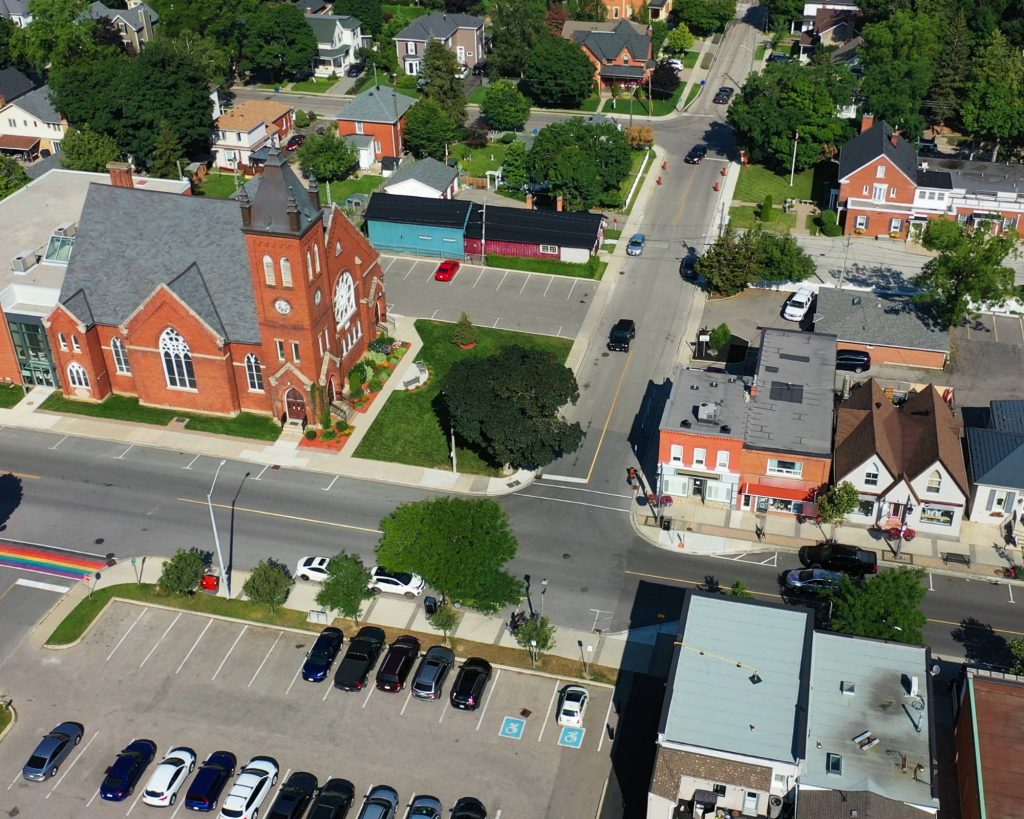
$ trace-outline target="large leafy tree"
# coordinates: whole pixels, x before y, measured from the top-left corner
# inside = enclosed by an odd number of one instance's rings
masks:
[[[582,442],[583,432],[578,423],[569,423],[560,414],[561,407],[578,400],[579,392],[574,373],[549,353],[512,346],[493,356],[459,361],[451,368],[442,385],[444,400],[455,434],[464,441],[477,448],[492,462],[520,468],[534,468],[546,465],[565,453],[576,451]]]
[[[924,570],[901,567],[881,572],[865,582],[846,577],[830,596],[832,603],[831,629],[835,631],[856,636],[894,641],[914,645],[922,645],[926,617],[919,609],[927,592],[922,582]]]
[[[14,54],[12,48],[12,43],[16,37],[17,25],[9,18],[0,16],[0,69],[6,68],[14,63]]]
[[[99,133],[86,126],[68,132],[62,141],[61,161],[64,167],[73,170],[96,172],[104,172],[108,163],[120,159],[121,152],[116,142],[108,135]]]
[[[592,93],[594,82],[594,67],[580,48],[572,42],[561,38],[545,37],[530,50],[525,59],[525,76],[522,82],[523,90],[538,106],[562,108],[578,108],[581,102]]]
[[[762,278],[769,281],[804,281],[815,274],[814,261],[792,237],[771,232],[758,230],[748,232],[749,240],[757,253]]]
[[[404,134],[404,142],[409,151],[417,158],[429,156],[440,161],[445,161],[450,147],[457,141],[456,125],[450,119],[438,103],[431,99],[422,99],[410,108],[406,116],[406,128]]]
[[[546,37],[550,37],[546,24],[547,0],[504,0],[495,4],[491,16],[491,28],[494,38],[494,45],[489,61],[494,63],[497,71],[501,76],[517,78],[524,76],[527,55],[536,44]]]
[[[186,31],[175,37],[163,37],[162,43],[183,54],[188,61],[201,67],[209,83],[225,88],[229,83],[232,71],[232,51],[226,46],[222,45],[211,37],[205,37]]]
[[[745,289],[748,284],[761,280],[778,281],[803,281],[815,273],[814,262],[793,238],[759,230],[750,230],[740,234],[728,228],[725,233],[707,250],[698,263],[698,270],[713,291],[725,295],[733,295]]]
[[[599,22],[607,19],[607,8],[601,0],[568,0],[568,8],[571,19],[581,21],[595,21]]]
[[[681,83],[678,73],[669,62],[662,61],[656,65],[651,77],[650,90],[653,98],[662,100],[669,99]]]
[[[687,52],[693,47],[694,41],[694,36],[685,24],[681,23],[669,31],[665,40],[665,50],[670,53],[678,55]]]
[[[327,575],[316,595],[316,603],[326,609],[338,611],[344,616],[358,622],[363,602],[373,597],[374,593],[371,587],[371,576],[360,557],[341,552],[330,560],[327,567]]]
[[[861,92],[866,99],[866,109],[900,129],[911,139],[916,138],[924,129],[923,103],[932,84],[938,60],[944,49],[941,39],[941,18],[901,9],[884,21],[867,26],[863,31],[864,45],[861,51],[864,73]]]
[[[522,583],[506,571],[505,566],[517,554],[518,544],[504,510],[494,500],[442,497],[436,499],[404,504],[381,522],[382,535],[377,548],[378,561],[392,571],[417,573],[447,600],[460,603],[491,613],[520,600]]]
[[[522,190],[528,181],[527,163],[528,155],[525,143],[521,140],[517,139],[508,146],[502,164],[502,184],[510,190],[518,191]]]
[[[995,236],[980,228],[970,231],[955,222],[947,220],[930,221],[923,237],[923,244],[930,249],[938,251],[938,255],[926,262],[915,282],[921,292],[920,301],[931,306],[938,321],[945,327],[961,326],[975,307],[985,303],[1002,304],[1015,293],[1015,270],[1005,265],[1005,260],[1015,249],[1017,241],[1013,236],[1005,235]]]
[[[850,102],[856,82],[847,67],[824,64],[804,66],[796,62],[769,63],[762,73],[752,74],[729,109],[728,118],[736,130],[739,141],[749,150],[753,159],[779,171],[790,170],[794,137],[798,132],[796,168],[802,170],[836,154],[841,146],[852,134],[848,122],[835,116],[837,108]]]
[[[89,5],[88,0],[31,0],[32,21],[27,27],[18,29],[12,36],[12,47],[18,62],[41,71],[51,64],[56,66],[65,65],[100,48],[93,36],[93,30],[97,24],[93,19],[81,20]]]
[[[304,17],[302,9],[290,3],[261,5],[248,17],[241,43],[239,69],[242,73],[263,76],[276,80],[297,78],[310,74],[312,65],[318,54],[316,37]]]
[[[736,8],[732,0],[686,0],[688,1],[673,8],[672,13],[694,33],[701,36],[705,36],[724,30],[725,26],[735,15]]]
[[[818,497],[817,502],[818,515],[823,522],[836,526],[841,525],[847,516],[858,508],[860,500],[859,492],[853,484],[846,480],[836,485],[830,486],[826,493]]]
[[[973,74],[961,111],[965,127],[976,136],[994,142],[991,160],[996,160],[1000,143],[1017,142],[1024,134],[1024,58],[1019,47],[1012,46],[1001,32],[995,31],[989,44],[974,62]]]
[[[260,6],[260,0],[220,0],[214,3],[207,0],[149,0],[151,4],[160,15],[160,36],[180,36],[186,33],[208,37],[223,47],[231,47],[236,50],[245,21]]]
[[[163,564],[158,582],[160,589],[167,593],[179,595],[193,594],[199,586],[206,568],[210,561],[210,554],[195,548],[190,549],[180,549],[168,560]]]
[[[521,93],[512,81],[502,80],[491,85],[486,89],[481,105],[481,114],[495,130],[511,131],[520,130],[530,116],[530,101]]]
[[[287,567],[275,559],[266,559],[259,562],[253,569],[243,585],[243,592],[248,599],[257,604],[268,606],[272,612],[284,605],[292,588],[294,581]]]
[[[548,125],[539,132],[528,155],[528,171],[535,182],[549,182],[553,192],[562,195],[569,210],[581,210],[603,203],[614,204],[619,196],[619,187],[630,171],[631,153],[626,135],[611,124],[592,125],[577,117],[569,120]]]
[[[424,98],[435,101],[454,124],[462,125],[466,116],[466,98],[461,80],[457,74],[460,68],[457,58],[454,52],[439,40],[431,40],[426,48],[422,65],[422,77],[425,83],[422,93]]]
[[[310,134],[298,152],[299,165],[304,175],[308,177],[315,176],[318,180],[333,181],[344,179],[352,172],[358,161],[356,151],[341,137],[334,130],[329,130],[322,134]]]
[[[348,15],[356,17],[362,24],[362,33],[376,36],[381,33],[383,25],[383,12],[380,0],[337,0],[333,5],[334,13],[340,15]]]
[[[970,77],[973,56],[971,52],[972,38],[964,13],[961,11],[952,21],[945,34],[942,58],[937,61],[931,87],[925,101],[925,108],[929,121],[933,123],[955,123],[959,121],[961,108]]]

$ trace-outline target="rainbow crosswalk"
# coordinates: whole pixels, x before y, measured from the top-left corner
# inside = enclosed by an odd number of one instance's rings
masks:
[[[105,568],[108,564],[101,558],[67,552],[58,551],[36,546],[18,545],[5,541],[0,541],[0,566],[3,566],[74,579],[81,579]]]

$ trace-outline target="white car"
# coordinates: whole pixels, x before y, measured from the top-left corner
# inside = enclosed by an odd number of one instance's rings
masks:
[[[220,819],[254,819],[261,805],[265,800],[278,779],[279,767],[277,761],[270,757],[258,756],[251,759],[238,775],[228,795],[224,800],[220,813]]]
[[[420,595],[425,587],[425,582],[419,575],[408,573],[397,573],[389,572],[380,567],[376,566],[371,569],[371,578],[370,588],[382,592],[401,594],[410,599]]]
[[[684,67],[684,63],[679,59],[672,58],[664,61],[667,63],[676,71],[682,71]]]
[[[185,747],[177,747],[170,750],[156,768],[147,783],[143,796],[143,802],[148,805],[161,807],[174,806],[179,791],[190,773],[194,770],[196,763],[196,754],[192,749]]]
[[[797,292],[791,295],[786,304],[783,311],[783,318],[790,321],[801,321],[807,314],[810,309],[814,296],[814,292],[811,288],[805,287],[800,287]]]
[[[327,568],[331,558],[323,556],[311,556],[301,558],[296,565],[295,576],[301,580],[310,581],[322,582],[328,578]]]
[[[582,727],[589,696],[587,691],[584,687],[577,685],[567,685],[560,692],[557,720],[558,725],[578,728]]]

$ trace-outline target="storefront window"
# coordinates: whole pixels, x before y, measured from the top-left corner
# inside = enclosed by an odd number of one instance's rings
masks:
[[[41,386],[59,386],[53,366],[51,353],[45,331],[40,322],[16,321],[9,317],[9,325],[22,377],[26,384]]]
[[[934,525],[949,526],[953,525],[955,513],[954,510],[935,506],[925,505],[921,507],[920,518],[920,522]]]

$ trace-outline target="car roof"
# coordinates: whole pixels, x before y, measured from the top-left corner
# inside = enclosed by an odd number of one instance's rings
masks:
[[[309,557],[305,557],[300,560],[300,565],[311,567],[314,566],[326,566],[329,562],[331,558],[324,556],[311,556]]]
[[[430,659],[443,658],[450,661],[454,659],[454,652],[446,646],[436,645],[431,647],[427,650],[425,655],[428,660]]]
[[[382,641],[386,640],[386,634],[383,629],[373,626],[363,626],[357,633],[353,639],[373,639],[377,641]]]
[[[645,234],[641,233],[636,233],[631,237],[630,241],[645,241]]]

